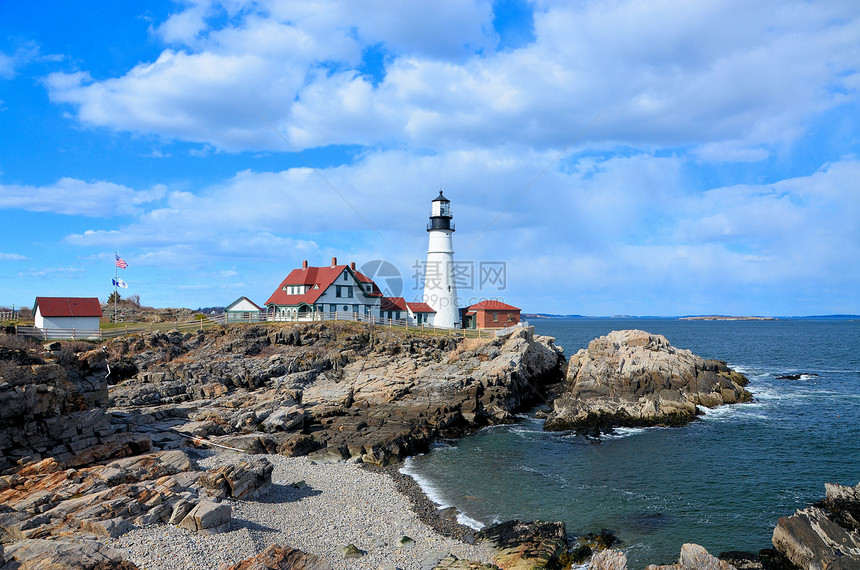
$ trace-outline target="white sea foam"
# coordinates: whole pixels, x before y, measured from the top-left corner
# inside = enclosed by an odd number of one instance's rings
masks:
[[[641,434],[650,428],[636,427],[615,427],[611,433],[601,435],[601,439],[620,439]]]
[[[457,522],[463,525],[467,526],[476,530],[480,530],[486,526],[479,521],[464,514],[465,513],[460,512],[457,516]]]
[[[427,497],[440,508],[447,508],[453,506],[445,501],[440,490],[434,486],[428,479],[420,475],[414,468],[412,458],[407,458],[399,472],[412,478],[419,486]]]
[[[709,408],[702,406],[698,406],[698,410],[707,418],[715,419],[733,415],[737,413],[737,407],[733,406],[721,406],[713,408]]]

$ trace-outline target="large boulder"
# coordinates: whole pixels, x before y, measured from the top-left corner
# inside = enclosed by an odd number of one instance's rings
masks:
[[[710,554],[705,548],[697,544],[685,543],[682,546],[678,562],[671,565],[648,565],[645,570],[736,570],[735,566]]]
[[[588,568],[591,570],[627,570],[627,559],[625,554],[621,550],[606,549],[593,553]]]
[[[200,485],[204,487],[210,495],[219,498],[231,497],[236,499],[245,500],[254,498],[264,493],[270,488],[272,483],[271,478],[274,467],[266,458],[258,458],[248,462],[242,462],[211,469],[199,478]]]
[[[180,527],[196,532],[206,534],[213,534],[227,531],[229,527],[232,514],[232,509],[227,503],[217,503],[210,501],[202,501],[190,511],[179,524]]]
[[[566,377],[567,385],[565,391],[554,403],[554,408],[545,425],[547,430],[606,430],[619,426],[682,425],[694,419],[698,412],[697,406],[713,407],[752,400],[751,394],[742,387],[748,382],[743,375],[732,370],[722,361],[704,359],[687,350],[673,347],[665,337],[638,330],[622,330],[609,333],[590,342],[588,348],[580,350],[570,358]]]

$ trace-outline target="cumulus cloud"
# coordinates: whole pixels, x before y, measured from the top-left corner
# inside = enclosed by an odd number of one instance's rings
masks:
[[[410,3],[399,8],[386,2],[356,4],[344,1],[279,3],[207,2],[193,2],[154,29],[170,46],[156,61],[138,65],[123,76],[95,81],[83,74],[56,73],[46,80],[53,101],[71,104],[82,123],[200,143],[228,150],[283,149],[283,144],[265,123],[270,122],[298,148],[343,144],[407,144],[442,150],[516,144],[561,148],[600,112],[601,118],[583,139],[593,144],[704,146],[699,155],[704,160],[755,161],[767,156],[766,146],[798,136],[810,116],[857,97],[860,24],[860,7],[803,3],[706,1],[687,5],[636,2],[600,3],[535,2],[534,6],[534,40],[518,48],[498,51],[491,2],[478,0]],[[380,83],[363,73],[363,55],[376,45],[388,53]]]
[[[845,245],[860,243],[860,196],[853,181],[860,177],[860,161],[851,158],[826,166],[811,175],[765,184],[736,185],[692,193],[685,185],[685,159],[644,154],[607,158],[584,158],[552,168],[535,182],[535,163],[552,160],[553,155],[510,149],[506,152],[452,152],[420,157],[404,151],[370,152],[353,165],[332,167],[320,172],[359,212],[341,200],[317,174],[302,167],[281,172],[242,172],[199,193],[175,192],[122,227],[67,235],[70,245],[106,248],[134,248],[136,266],[213,268],[236,259],[276,262],[276,275],[306,260],[323,265],[332,256],[361,263],[373,259],[390,259],[410,282],[415,263],[424,260],[427,236],[424,227],[438,182],[452,201],[456,231],[454,239],[456,258],[465,262],[506,261],[508,282],[504,291],[476,288],[462,294],[502,296],[510,302],[544,310],[571,311],[580,295],[596,315],[617,312],[641,314],[721,311],[711,303],[733,291],[750,305],[735,307],[738,312],[754,312],[773,303],[777,292],[824,285],[842,287],[860,280],[860,253]],[[763,292],[751,298],[749,289]]]
[[[111,217],[119,215],[131,215],[143,212],[141,206],[160,200],[166,194],[166,187],[159,185],[147,190],[136,190],[106,181],[88,182],[71,178],[62,178],[52,185],[44,186],[14,185],[0,185],[0,208],[15,209],[37,212],[48,212],[73,216],[77,215],[91,217]]]

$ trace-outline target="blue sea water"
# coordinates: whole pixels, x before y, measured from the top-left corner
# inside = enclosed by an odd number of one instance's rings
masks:
[[[674,346],[688,349],[703,357],[723,360],[748,376],[754,402],[707,410],[700,420],[681,428],[620,429],[596,443],[578,434],[543,432],[541,421],[525,413],[517,424],[487,428],[465,438],[436,445],[429,453],[409,459],[404,467],[438,504],[455,506],[462,512],[461,521],[476,527],[515,518],[522,520],[564,520],[571,536],[608,529],[618,534],[632,569],[676,560],[683,542],[699,543],[714,554],[729,550],[753,551],[769,547],[776,520],[823,498],[825,481],[855,486],[860,480],[860,322],[844,320],[688,321],[665,319],[544,319],[533,321],[537,333],[554,336],[569,356],[595,338],[614,330],[635,328],[665,335]],[[804,374],[799,380],[776,379],[784,374]]]

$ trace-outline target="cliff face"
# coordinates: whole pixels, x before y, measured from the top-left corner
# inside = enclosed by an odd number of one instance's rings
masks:
[[[54,342],[43,349],[41,345],[22,343],[20,347],[0,346],[0,472],[17,463],[49,456],[56,457],[70,465],[82,464],[92,459],[93,453],[101,458],[112,455],[117,451],[108,449],[116,444],[120,447],[132,441],[126,436],[119,436],[111,425],[111,416],[105,411],[108,401],[105,354],[99,349],[91,350],[92,346],[85,343],[64,343]],[[85,350],[77,353],[70,346]],[[85,449],[93,451],[88,459]]]
[[[567,387],[562,396],[555,400],[553,410],[546,422],[546,429],[555,430],[575,429],[598,430],[619,426],[681,425],[690,421],[697,415],[697,405],[712,407],[751,400],[751,394],[743,388],[747,381],[743,375],[729,369],[724,362],[702,359],[688,350],[672,347],[664,336],[638,330],[612,331],[590,342],[587,349],[580,350],[570,358],[566,377]]]

